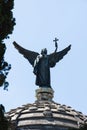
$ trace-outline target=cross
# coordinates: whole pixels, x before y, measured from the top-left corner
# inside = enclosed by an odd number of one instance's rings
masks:
[[[56,42],[60,40],[56,38],[52,41],[56,43],[58,43]]]
[[[57,52],[58,44],[57,46],[57,41],[58,41],[60,40],[56,38],[52,41],[55,42],[55,48],[56,46],[55,52]]]

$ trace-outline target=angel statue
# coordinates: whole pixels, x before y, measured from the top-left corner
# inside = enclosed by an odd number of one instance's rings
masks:
[[[57,52],[57,49],[52,53],[48,55],[47,53],[47,49],[46,48],[41,50],[41,54],[40,54],[36,52],[25,49],[19,45],[14,41],[13,43],[16,49],[29,61],[33,68],[33,72],[36,76],[36,85],[40,87],[51,87],[50,74],[50,68],[55,66],[57,62],[59,62],[63,57],[64,56],[65,56],[70,49],[71,47],[71,45],[70,45],[61,51]],[[55,44],[57,44],[57,40],[56,42],[57,39],[55,39]]]

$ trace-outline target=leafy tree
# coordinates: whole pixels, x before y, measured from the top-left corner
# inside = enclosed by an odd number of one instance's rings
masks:
[[[9,123],[5,116],[4,115],[5,109],[3,105],[1,103],[0,106],[0,130],[7,130],[8,129],[8,125]]]
[[[4,38],[5,39],[9,38],[9,34],[13,34],[12,33],[15,23],[15,19],[13,18],[13,14],[12,10],[14,6],[14,0],[0,0],[0,87],[4,86],[4,88],[6,91],[9,84],[6,80],[8,73],[11,68],[11,65],[7,63],[4,59],[4,57],[6,50],[6,46],[4,42]],[[3,105],[1,103],[0,108],[0,130],[7,130],[8,128],[9,122],[5,116],[4,115],[5,110]]]
[[[13,34],[12,33],[15,23],[15,18],[13,18],[13,14],[12,10],[14,6],[14,0],[0,0],[0,87],[4,86],[4,89],[8,89],[7,88],[9,84],[6,80],[8,73],[11,68],[11,65],[7,63],[4,59],[5,52],[6,50],[6,46],[4,42],[4,38],[5,39],[9,38],[9,34]]]

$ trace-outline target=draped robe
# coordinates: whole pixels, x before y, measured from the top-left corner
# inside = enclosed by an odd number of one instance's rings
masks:
[[[39,61],[38,58],[36,58],[36,60],[37,64],[36,62],[34,69],[34,73],[36,74],[36,85],[40,86],[41,87],[51,87],[50,82],[50,66],[51,68],[49,60],[49,56],[45,55],[47,56],[41,56],[43,57],[39,58]],[[37,63],[37,59],[38,61]]]

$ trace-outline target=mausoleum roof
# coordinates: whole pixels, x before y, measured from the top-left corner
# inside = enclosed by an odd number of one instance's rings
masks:
[[[77,129],[82,125],[83,125],[87,117],[80,112],[75,110],[71,107],[70,106],[62,105],[53,101],[50,97],[53,95],[51,95],[52,90],[51,89],[47,90],[47,94],[46,92],[46,88],[45,90],[41,89],[40,91],[40,88],[37,92],[37,100],[32,104],[27,104],[22,106],[15,109],[10,110],[7,114],[11,118],[11,122],[15,124],[15,127],[19,130],[24,130],[24,129],[28,130],[32,129],[38,130],[53,129],[57,130],[61,128],[63,128],[63,130],[67,130],[67,128],[77,128]],[[43,96],[41,95],[43,94]],[[48,99],[47,97],[48,95]],[[43,93],[42,92],[43,90]]]

